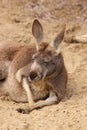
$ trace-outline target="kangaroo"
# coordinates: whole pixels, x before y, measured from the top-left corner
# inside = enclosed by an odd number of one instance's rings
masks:
[[[62,30],[55,38],[51,43],[44,42],[43,37],[44,39],[44,35],[43,28],[40,22],[36,19],[35,19],[32,26],[32,33],[36,40],[36,44],[34,45],[29,45],[14,43],[1,43],[0,46],[0,94],[7,94],[16,102],[29,102],[29,106],[27,110],[25,108],[25,113],[26,112],[41,107],[54,104],[59,102],[59,101],[63,99],[66,94],[67,74],[67,72],[64,63],[63,57],[60,50],[60,44],[62,43],[64,36],[65,30],[65,26]],[[23,112],[24,110],[22,109],[18,109],[19,112]]]

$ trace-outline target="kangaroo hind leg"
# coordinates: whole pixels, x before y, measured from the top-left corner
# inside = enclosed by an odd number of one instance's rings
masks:
[[[0,81],[2,81],[6,79],[8,75],[8,69],[11,62],[9,61],[0,61]]]

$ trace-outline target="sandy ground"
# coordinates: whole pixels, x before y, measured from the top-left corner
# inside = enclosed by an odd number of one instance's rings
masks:
[[[26,104],[18,103],[13,102],[9,97],[1,97],[0,100],[0,130],[87,130],[87,44],[81,44],[83,43],[77,44],[73,43],[73,44],[69,43],[68,38],[74,34],[74,35],[87,33],[87,4],[86,0],[31,0],[0,0],[0,41],[5,40],[10,40],[17,41],[20,43],[19,44],[23,42],[27,44],[31,43],[29,42],[34,42],[34,39],[31,32],[32,22],[34,18],[39,18],[39,19],[44,27],[46,37],[47,41],[51,41],[59,31],[63,24],[67,24],[65,39],[67,39],[67,42],[63,44],[61,50],[64,56],[65,64],[68,71],[68,83],[67,88],[69,99],[68,99],[64,102],[60,102],[59,104],[45,107],[39,110],[35,110],[33,111],[29,114],[21,114],[16,111],[16,109],[20,107],[22,108],[28,105],[26,102]]]

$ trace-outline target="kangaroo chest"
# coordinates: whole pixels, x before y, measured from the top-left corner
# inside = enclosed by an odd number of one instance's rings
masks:
[[[48,89],[47,91],[46,83],[44,82],[40,82],[36,83],[32,83],[31,85],[31,89],[34,101],[35,100],[36,102],[36,100],[45,99],[48,95]]]

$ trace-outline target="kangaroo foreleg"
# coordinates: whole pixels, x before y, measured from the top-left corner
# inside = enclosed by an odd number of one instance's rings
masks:
[[[32,106],[34,103],[33,96],[32,98],[32,93],[30,89],[30,85],[27,78],[25,77],[24,76],[22,83],[22,85],[24,89],[26,92],[28,100],[29,106]]]

